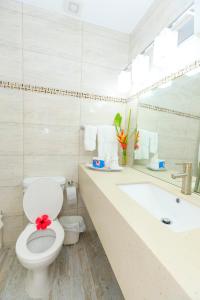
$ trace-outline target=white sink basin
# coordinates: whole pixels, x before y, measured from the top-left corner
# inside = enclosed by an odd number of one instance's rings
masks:
[[[200,228],[200,207],[194,205],[184,200],[178,198],[174,195],[152,184],[148,183],[142,183],[140,184],[119,185],[120,190],[127,194],[135,201],[149,212],[153,216],[160,221],[165,226],[176,232],[181,232],[186,231],[197,228]],[[172,222],[169,224],[165,223]]]

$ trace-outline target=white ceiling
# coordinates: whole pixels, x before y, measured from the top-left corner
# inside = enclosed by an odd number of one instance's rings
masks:
[[[67,9],[70,1],[80,3],[80,8],[79,15],[75,16],[84,21],[101,26],[123,32],[127,33],[131,33],[137,24],[144,15],[154,0],[23,0],[23,2],[53,11],[61,13],[66,13],[67,15],[74,16]]]

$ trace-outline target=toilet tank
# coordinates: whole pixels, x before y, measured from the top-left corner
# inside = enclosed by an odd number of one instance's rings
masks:
[[[50,177],[44,176],[46,177],[28,177],[24,178],[23,183],[23,189],[25,193],[26,190],[30,185],[31,184],[38,179],[45,178],[47,178],[51,179],[60,184],[61,188],[64,190],[65,185],[66,181],[65,177],[59,176],[48,176]]]

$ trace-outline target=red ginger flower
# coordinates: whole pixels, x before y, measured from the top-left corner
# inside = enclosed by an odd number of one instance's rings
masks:
[[[37,230],[44,230],[51,224],[51,220],[50,220],[48,215],[42,215],[42,216],[37,218],[36,221],[35,220]]]
[[[134,150],[136,150],[140,148],[139,141],[140,143],[140,134],[138,130],[136,128],[134,136]]]
[[[127,143],[127,139],[128,137],[126,133],[125,135],[123,128],[121,131],[117,136],[119,142],[123,150],[126,150],[128,145]]]

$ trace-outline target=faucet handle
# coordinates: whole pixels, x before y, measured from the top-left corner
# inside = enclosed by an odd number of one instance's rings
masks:
[[[177,166],[183,166],[184,169],[192,169],[192,162],[186,162],[178,163],[179,162],[175,163]]]
[[[193,166],[192,162],[184,162],[182,163],[176,163],[176,165],[182,165],[183,167],[183,172],[184,172],[191,175],[192,173]]]

